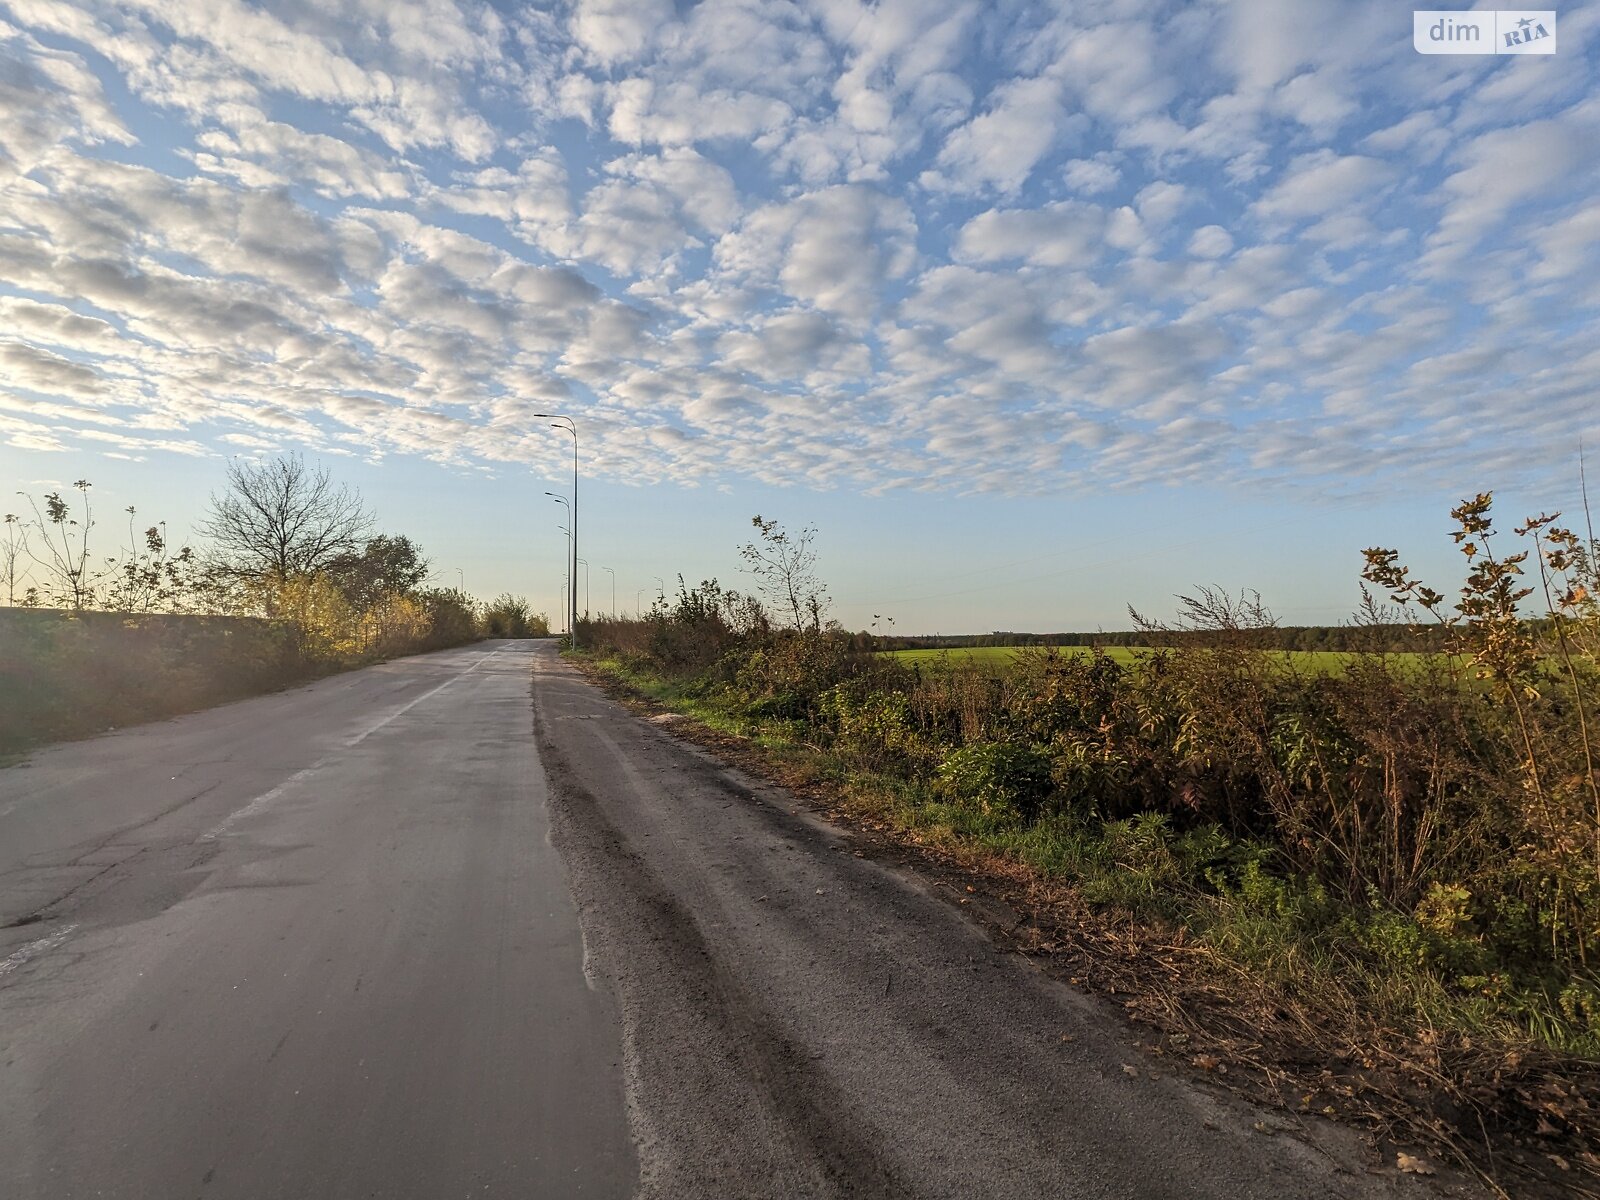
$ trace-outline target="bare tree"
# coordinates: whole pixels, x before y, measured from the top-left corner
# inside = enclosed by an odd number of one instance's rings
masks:
[[[0,542],[0,579],[4,580],[7,591],[7,602],[9,606],[17,606],[17,584],[27,577],[27,569],[19,566],[22,555],[27,552],[27,525],[17,514],[5,513],[4,518],[4,540]]]
[[[210,518],[199,527],[236,572],[279,585],[296,575],[314,572],[339,555],[355,550],[369,531],[372,519],[358,492],[346,485],[335,485],[325,467],[309,467],[297,453],[260,463],[233,461],[227,467],[227,491],[211,495]]]
[[[746,565],[743,569],[755,576],[760,590],[774,606],[787,612],[797,630],[819,631],[830,599],[816,574],[815,527],[806,527],[793,534],[786,531],[775,521],[756,515],[751,523],[759,532],[760,542],[743,545],[739,552]]]
[[[66,602],[76,612],[92,606],[99,577],[89,566],[89,538],[95,524],[88,494],[91,483],[80,478],[71,485],[82,497],[82,520],[74,518],[69,502],[58,492],[46,493],[44,511],[30,495],[29,501],[34,513],[34,529],[39,535],[38,552],[24,539],[24,545],[45,577],[45,590],[51,599]]]

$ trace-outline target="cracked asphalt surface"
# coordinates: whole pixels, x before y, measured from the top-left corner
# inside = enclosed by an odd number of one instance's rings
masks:
[[[374,666],[294,690],[46,750],[0,773],[0,1044],[0,1193],[6,1200],[244,1198],[623,1196],[637,1173],[624,1112],[615,1006],[584,978],[581,934],[560,859],[548,840],[545,780],[529,730],[529,643],[491,643]]]
[[[1143,1056],[1115,1010],[1040,975],[904,873],[853,855],[848,838],[787,797],[621,709],[541,643],[490,643],[381,665],[291,691],[44,751],[0,773],[0,1193],[10,1197],[848,1197],[1355,1197],[1423,1194],[1437,1185],[1380,1171],[1348,1131],[1266,1115]]]

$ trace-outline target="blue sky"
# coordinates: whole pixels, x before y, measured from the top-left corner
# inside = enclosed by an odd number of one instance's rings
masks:
[[[621,608],[677,573],[738,583],[736,550],[754,513],[815,526],[840,620],[859,628],[882,612],[910,631],[1124,627],[1127,602],[1159,614],[1196,582],[1254,587],[1291,623],[1337,620],[1353,607],[1362,546],[1391,543],[1436,575],[1450,571],[1444,513],[1460,496],[1495,488],[1505,521],[1575,502],[1578,441],[1599,447],[1600,105],[1593,64],[1600,8],[1559,10],[1555,56],[1418,56],[1408,8],[1389,3],[1057,3],[597,0],[531,5],[412,0],[258,4],[227,0],[0,0],[0,481],[7,496],[89,477],[104,513],[132,504],[180,530],[196,520],[228,457],[304,451],[364,489],[387,527],[413,536],[478,594],[516,590],[558,609],[561,510],[541,494],[563,482],[568,446],[535,412],[571,413],[585,438],[584,534],[595,608],[607,607],[612,566]]]

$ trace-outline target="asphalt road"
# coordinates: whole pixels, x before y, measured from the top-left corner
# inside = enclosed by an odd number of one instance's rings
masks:
[[[616,1015],[608,994],[587,984],[580,930],[561,862],[548,841],[546,786],[530,731],[528,643],[488,644],[389,663],[294,690],[46,751],[0,773],[0,925],[40,917],[0,934],[0,1198],[256,1198],[621,1196],[631,1191],[636,1170],[624,1113]]]
[[[15,1198],[625,1197],[1302,1197],[1419,1195],[1427,1184],[1378,1170],[1350,1135],[1329,1126],[1301,1127],[1208,1092],[1140,1054],[1115,1012],[995,950],[978,930],[911,878],[851,854],[849,841],[795,804],[620,709],[557,659],[551,644],[495,643],[390,663],[288,692],[40,752],[0,776],[0,1197]]]

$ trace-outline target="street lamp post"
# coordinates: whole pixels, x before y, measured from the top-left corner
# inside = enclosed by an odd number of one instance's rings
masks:
[[[600,568],[611,576],[610,582],[611,588],[611,617],[614,622],[617,616],[616,609],[615,586],[615,573],[613,569],[608,567],[603,566]]]
[[[577,524],[572,518],[572,506],[566,498],[554,492],[547,491],[543,493],[568,509],[568,520],[573,525]],[[567,617],[569,624],[569,636],[573,627],[570,622],[576,608],[569,595],[566,599]],[[571,563],[564,560],[564,576],[569,579],[573,578]],[[568,530],[569,543],[572,536],[570,530]],[[568,551],[568,560],[571,556],[569,544]]]
[[[570,601],[570,639],[572,648],[577,650],[576,616],[577,612],[575,584],[577,559],[579,550],[578,531],[579,527],[578,510],[579,450],[579,439],[574,419],[561,414],[541,414],[533,416],[552,420],[551,427],[567,432],[573,439],[573,485],[571,511],[572,533],[571,557],[572,565],[570,577],[573,582]],[[554,424],[558,421],[565,421],[566,425]]]
[[[636,590],[636,617],[642,618],[642,597],[643,589],[641,588]]]
[[[664,582],[661,577],[652,577],[658,585],[658,595],[664,605],[665,602],[665,587]]]
[[[591,610],[590,593],[590,579],[589,564],[586,559],[579,558],[575,561],[584,567],[584,580],[585,584],[584,603],[584,618],[588,619]]]
[[[570,600],[571,594],[575,587],[575,579],[569,572],[570,564],[564,557],[563,590],[563,598],[566,602],[567,614],[569,621],[573,612]],[[567,539],[569,549],[571,542],[571,531],[566,525],[558,525],[558,529],[562,531]],[[569,622],[569,640],[571,636],[571,627]]]

